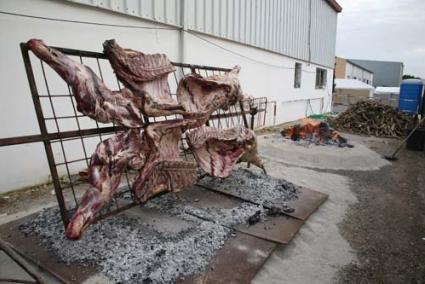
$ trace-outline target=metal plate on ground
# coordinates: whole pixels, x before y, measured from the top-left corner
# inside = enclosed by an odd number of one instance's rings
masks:
[[[239,231],[247,234],[265,239],[271,241],[282,244],[288,244],[296,234],[301,227],[304,223],[304,221],[292,217],[286,216],[273,216],[275,217],[270,217],[265,221],[257,223],[253,225],[241,224],[234,228]]]
[[[267,240],[283,244],[288,244],[291,239],[293,238],[304,222],[301,220],[288,216],[267,216],[266,220],[262,220],[254,225],[248,225],[246,222],[232,227],[241,232]],[[229,209],[236,208],[245,201],[238,198],[229,196],[214,192],[198,186],[195,186],[182,192],[180,196],[187,201],[189,201],[191,205],[200,209],[207,208],[218,208]]]
[[[286,215],[305,221],[323,202],[327,200],[328,196],[329,195],[316,191],[303,187],[298,187],[299,192],[298,199],[286,202],[288,206],[295,209],[293,213],[285,213]],[[255,201],[251,200],[247,197],[242,194],[238,195],[226,190],[220,189],[211,188],[204,185],[199,185],[200,187],[228,196],[237,198],[243,201],[249,202],[257,204]]]
[[[33,214],[18,220],[0,226],[0,238],[1,238],[12,246],[19,254],[33,263],[41,267],[65,283],[82,283],[83,281],[96,273],[96,268],[91,265],[84,266],[76,263],[71,266],[59,261],[56,256],[50,253],[44,248],[42,247],[38,238],[34,236],[26,236],[18,229],[19,225],[27,222],[33,218],[35,214]]]
[[[217,253],[211,262],[207,271],[202,274],[179,280],[177,283],[182,283],[186,284],[191,283],[200,283],[204,284],[211,283],[250,283],[256,274],[271,254],[277,245],[275,243],[238,232],[235,237],[227,240],[222,248]]]
[[[296,209],[292,213],[288,213],[288,215],[302,220],[307,220],[312,213],[319,208],[322,203],[328,199],[328,195],[320,192],[303,187],[299,187],[299,194],[298,199],[288,202],[289,207]]]

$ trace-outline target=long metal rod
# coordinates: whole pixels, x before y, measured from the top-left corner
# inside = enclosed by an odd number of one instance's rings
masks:
[[[75,56],[79,56],[92,58],[107,59],[106,55],[104,53],[88,51],[80,50],[66,48],[60,47],[50,46],[48,47],[54,48],[68,55]],[[184,63],[176,62],[171,62],[174,66],[178,67],[194,69],[198,68],[201,69],[219,71],[229,72],[233,69],[227,68],[217,67],[204,65],[200,65]],[[26,44],[25,43],[21,43],[21,46]]]
[[[48,133],[47,128],[43,117],[43,113],[38,93],[30,58],[29,56],[28,49],[26,44],[23,43],[20,45],[23,58],[28,80],[35,110],[41,134],[45,137]],[[66,208],[66,206],[62,192],[58,174],[50,141],[48,139],[43,141],[54,186],[56,196],[60,209],[61,216],[65,226],[67,225],[69,218]]]
[[[77,130],[60,132],[42,134],[22,136],[5,138],[0,139],[0,146],[6,146],[31,143],[51,141],[56,140],[62,138],[62,139],[71,138],[79,138],[79,136],[84,136],[102,134],[108,134],[113,133],[116,131],[121,131],[125,129],[123,127],[115,126],[116,127],[110,126],[112,127],[94,128]]]
[[[0,249],[2,250],[14,261],[25,271],[34,279],[36,280],[36,283],[46,283],[48,282],[44,281],[42,277],[38,271],[31,266],[26,263],[19,254],[16,253],[11,247],[11,245],[0,239]]]

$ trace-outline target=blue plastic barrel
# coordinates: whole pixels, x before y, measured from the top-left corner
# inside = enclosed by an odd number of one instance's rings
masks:
[[[399,110],[412,115],[417,114],[420,110],[422,98],[424,84],[422,80],[416,79],[408,79],[402,81],[400,88],[399,105]]]

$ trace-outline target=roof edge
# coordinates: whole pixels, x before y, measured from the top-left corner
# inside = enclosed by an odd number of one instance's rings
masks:
[[[324,0],[338,13],[340,13],[342,10],[341,4],[340,6],[336,0]]]
[[[363,66],[359,65],[361,64],[356,63],[349,59],[346,59],[346,61],[355,66],[368,72],[374,74],[374,72],[368,69]]]

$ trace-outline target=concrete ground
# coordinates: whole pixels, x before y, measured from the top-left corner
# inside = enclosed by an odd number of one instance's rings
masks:
[[[425,230],[425,152],[412,152],[404,150],[400,153],[400,161],[391,163],[381,158],[382,154],[391,152],[398,140],[369,138],[352,135],[346,135],[350,143],[355,144],[354,148],[339,148],[332,146],[303,146],[270,134],[259,136],[260,153],[264,157],[268,172],[271,176],[284,178],[296,184],[329,194],[329,199],[313,214],[288,246],[278,248],[269,259],[253,281],[255,283],[399,283],[423,283],[425,279]],[[50,194],[50,188],[43,188],[5,198],[0,198],[0,224],[38,210],[54,202],[54,196]],[[0,253],[0,264],[7,265],[4,258]],[[103,283],[106,279],[98,278],[97,283]]]

